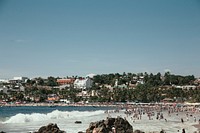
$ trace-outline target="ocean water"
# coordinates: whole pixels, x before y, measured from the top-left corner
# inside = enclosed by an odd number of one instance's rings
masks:
[[[200,114],[194,114],[186,121],[186,118],[185,113],[173,114],[169,117],[166,112],[163,112],[164,116],[168,121],[163,120],[165,119],[157,120],[155,115],[150,121],[147,115],[142,115],[142,119],[133,121],[133,119],[125,114],[125,110],[122,110],[118,113],[105,113],[106,110],[110,110],[110,112],[116,108],[112,107],[82,107],[72,106],[52,107],[34,106],[32,107],[0,107],[0,131],[4,131],[8,133],[25,133],[37,131],[41,126],[45,126],[51,123],[57,123],[58,127],[62,130],[66,131],[68,133],[76,133],[80,131],[84,131],[85,132],[91,122],[93,122],[105,119],[108,117],[115,117],[120,116],[127,119],[133,127],[134,130],[138,129],[146,132],[155,131],[159,132],[163,129],[168,133],[176,133],[178,129],[180,131],[184,128],[186,131],[186,133],[192,133],[198,130],[191,125],[198,124],[198,120],[200,118]],[[82,121],[82,124],[75,124],[75,121]],[[182,117],[185,121],[184,123],[181,123],[181,119]],[[194,116],[196,117],[197,121],[194,123]]]
[[[109,107],[96,107],[68,106],[58,106],[54,107],[42,106],[21,106],[17,107],[0,107],[0,131],[4,131],[10,133],[26,133],[36,131],[42,126],[46,126],[50,123],[57,123],[58,127],[62,130],[66,131],[68,133],[76,133],[79,131],[85,131],[89,126],[90,122],[105,119],[107,115],[104,112],[107,110],[112,110],[115,108]],[[82,124],[75,124],[75,121],[82,121]]]

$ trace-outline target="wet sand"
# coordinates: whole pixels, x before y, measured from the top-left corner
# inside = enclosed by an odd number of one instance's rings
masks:
[[[194,124],[196,125],[192,125],[199,130],[197,131],[200,131],[200,124]]]

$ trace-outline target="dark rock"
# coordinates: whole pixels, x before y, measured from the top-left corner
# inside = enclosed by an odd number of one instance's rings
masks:
[[[57,125],[58,124],[49,123],[51,124],[46,125],[48,126],[43,126],[37,131],[39,132],[33,132],[36,133],[67,133],[65,131],[61,131]]]
[[[139,130],[136,130],[132,133],[146,133]]]
[[[161,130],[160,133],[165,133],[165,131],[163,130]]]
[[[0,133],[5,133],[7,132],[1,131]]]
[[[118,118],[108,118],[105,120],[103,120],[95,122],[90,123],[90,125],[88,129],[87,128],[86,133],[93,133],[94,130],[99,133],[110,133],[115,132],[112,130],[115,130],[116,133],[133,133],[133,129],[131,125],[130,125],[128,121],[120,117],[116,117]]]
[[[127,120],[122,119],[124,118],[118,117],[117,118],[114,123],[114,126],[117,132],[118,133],[118,132],[121,133],[133,133],[133,128],[132,127]]]
[[[79,121],[75,121],[76,124],[81,124],[83,122]]]

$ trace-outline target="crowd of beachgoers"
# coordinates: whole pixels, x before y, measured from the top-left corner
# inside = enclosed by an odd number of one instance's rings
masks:
[[[195,133],[196,132],[200,132],[200,110],[199,106],[193,105],[180,104],[170,103],[166,104],[162,103],[163,104],[145,104],[120,106],[118,107],[123,108],[125,109],[124,114],[125,112],[125,119],[129,119],[132,123],[134,123],[144,118],[142,117],[147,117],[149,121],[150,120],[157,119],[157,120],[161,120],[167,122],[169,121],[167,120],[173,120],[183,124],[185,123],[194,126],[196,129]],[[109,117],[110,114],[119,112],[118,108],[117,110],[112,110],[104,112],[107,113]],[[179,129],[178,128],[177,132],[184,133],[186,133],[186,130],[183,128]],[[173,117],[172,119],[169,117]]]

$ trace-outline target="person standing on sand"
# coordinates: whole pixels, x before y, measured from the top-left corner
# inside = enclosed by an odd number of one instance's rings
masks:
[[[112,127],[112,133],[116,133],[116,131],[115,127]]]
[[[189,121],[189,118],[187,116],[187,121]]]
[[[182,119],[181,117],[181,122],[184,123],[183,117]]]
[[[183,133],[185,133],[185,129],[183,127],[182,132]]]
[[[196,117],[194,115],[194,122],[196,122]]]

